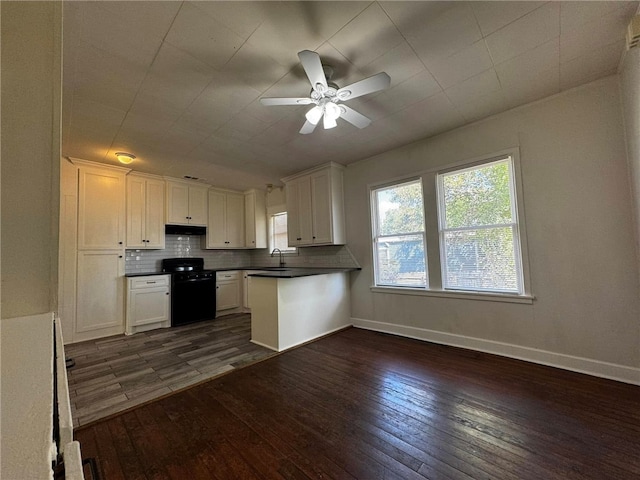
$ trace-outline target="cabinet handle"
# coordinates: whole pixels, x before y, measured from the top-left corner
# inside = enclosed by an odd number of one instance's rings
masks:
[[[121,255],[119,255],[118,258],[123,258],[123,256]]]
[[[299,241],[303,239],[300,237],[297,238],[298,242]]]
[[[316,239],[316,237],[314,236],[311,238]]]
[[[170,295],[170,292],[166,292],[166,295]]]
[[[145,283],[150,284],[154,284],[157,282],[155,281],[148,281]]]
[[[121,245],[124,243],[121,241],[119,241],[118,244]]]

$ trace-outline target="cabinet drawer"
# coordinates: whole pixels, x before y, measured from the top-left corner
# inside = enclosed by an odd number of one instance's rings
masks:
[[[218,282],[221,281],[229,281],[238,280],[240,277],[240,272],[238,271],[226,271],[222,272],[216,272],[216,279]]]
[[[150,276],[140,277],[130,279],[130,289],[153,288],[153,287],[166,286],[170,286],[170,275],[158,275],[154,276]]]

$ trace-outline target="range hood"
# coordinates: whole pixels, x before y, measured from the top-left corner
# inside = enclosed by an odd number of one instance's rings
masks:
[[[206,227],[201,226],[183,225],[165,225],[165,234],[182,235],[206,235]]]

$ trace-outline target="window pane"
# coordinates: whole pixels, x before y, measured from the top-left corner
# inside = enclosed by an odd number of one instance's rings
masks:
[[[376,198],[378,218],[378,235],[395,235],[405,233],[414,233],[424,231],[424,227],[422,193],[421,182],[413,182],[407,184],[381,189],[376,191]]]
[[[423,235],[406,235],[402,236],[384,237],[376,242],[377,252],[377,285],[414,286],[426,287],[427,282],[425,264]]]
[[[271,215],[271,221],[270,230],[271,237],[270,241],[271,249],[277,248],[283,251],[287,250],[291,251],[295,251],[295,247],[288,247],[287,222],[287,212],[282,213]]]
[[[518,292],[518,285],[514,246],[513,227],[501,227],[475,230],[455,231],[444,232],[446,270],[446,274],[443,280],[445,288],[513,292]]]
[[[445,213],[444,224],[445,228],[453,228],[486,225],[511,223],[512,219],[509,159],[456,173],[442,174],[443,200]]]

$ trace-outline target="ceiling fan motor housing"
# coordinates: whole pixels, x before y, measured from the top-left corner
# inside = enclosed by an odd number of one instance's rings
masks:
[[[390,78],[385,71],[341,88],[330,80],[334,72],[332,67],[322,64],[318,53],[307,50],[298,53],[303,68],[312,86],[309,97],[305,98],[261,98],[260,102],[264,105],[303,105],[316,104],[305,115],[307,120],[299,132],[305,134],[312,133],[322,118],[325,130],[335,127],[337,118],[342,118],[358,128],[364,128],[371,123],[370,119],[347,106],[338,103],[388,88],[390,83]]]

